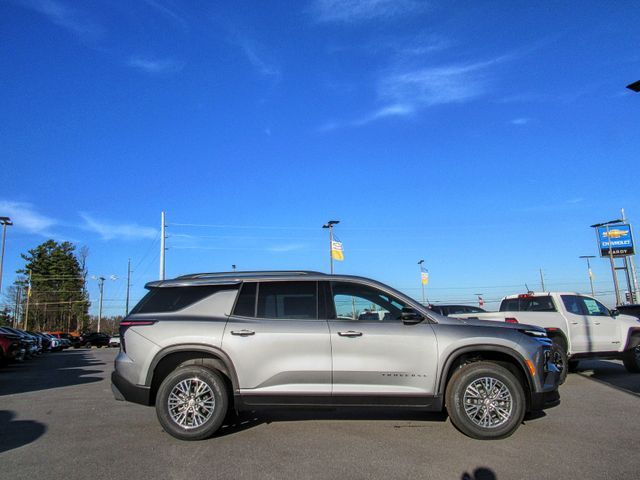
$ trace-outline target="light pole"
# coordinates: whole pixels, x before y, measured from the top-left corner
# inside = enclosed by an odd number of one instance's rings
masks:
[[[616,298],[616,306],[621,304],[620,296],[619,287],[616,270],[614,259],[612,251],[611,239],[609,230],[609,226],[613,224],[618,224],[624,222],[620,219],[616,219],[605,222],[600,223],[591,225],[591,228],[594,228],[598,239],[598,245],[600,248],[600,239],[598,233],[598,228],[604,226],[606,227],[608,244],[608,251],[611,269],[613,278],[615,294]]]
[[[94,275],[92,275],[92,279],[97,281],[98,283],[100,295],[99,296],[99,310],[97,328],[97,332],[100,333],[101,320],[102,316],[103,298],[103,289],[104,285],[105,277],[101,276],[97,277]],[[112,275],[108,278],[113,281],[117,280],[117,276]]]
[[[330,220],[321,227],[324,229],[328,229],[329,231],[329,242],[330,250],[329,248],[330,258],[330,273],[333,274],[333,256],[332,252],[333,242],[333,235],[332,230],[334,225],[335,225],[341,222],[337,220]]]
[[[423,269],[424,259],[421,259],[418,263],[420,271],[421,278],[422,296],[422,301],[423,305],[426,305],[425,289],[424,282],[422,277]]]
[[[590,255],[581,255],[583,256],[579,256],[579,258],[586,259],[588,268],[588,274],[590,283],[591,293],[592,297],[595,297],[595,295],[593,283],[593,276],[590,265],[590,259],[592,258],[596,258],[596,256]]]
[[[0,223],[3,227],[2,236],[2,241],[0,259],[0,294],[2,290],[2,284],[3,264],[5,244],[6,228],[8,226],[12,226],[13,224],[10,218],[2,216],[4,217],[0,217]]]

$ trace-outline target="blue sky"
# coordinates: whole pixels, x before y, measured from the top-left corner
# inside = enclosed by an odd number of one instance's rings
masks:
[[[423,258],[432,278],[426,292],[431,300],[471,303],[480,292],[489,300],[539,285],[539,268],[544,270],[548,289],[589,291],[586,265],[576,257],[597,252],[590,224],[618,217],[622,206],[632,221],[640,221],[638,178],[640,96],[623,87],[640,78],[640,10],[635,2],[565,2],[559,3],[386,0],[327,0],[255,2],[152,0],[126,1],[0,0],[1,176],[0,213],[15,220],[7,235],[4,286],[9,286],[21,264],[19,254],[51,237],[88,246],[90,274],[121,277],[105,285],[106,314],[123,311],[127,258],[134,268],[132,298],[141,298],[144,283],[158,277],[160,211],[168,211],[167,277],[197,271],[229,270],[232,263],[243,269],[328,269],[327,235],[320,225],[332,218],[342,221],[335,230],[344,244],[345,261],[336,265],[336,272],[371,276],[420,297],[418,261]],[[609,305],[613,288],[606,259],[593,260],[596,288]],[[93,281],[90,294],[95,301],[97,288]]]

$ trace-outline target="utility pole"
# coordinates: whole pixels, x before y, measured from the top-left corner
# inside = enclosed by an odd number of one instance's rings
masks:
[[[101,319],[102,315],[103,297],[103,289],[105,278],[101,276],[97,278],[98,282],[100,295],[99,298],[99,311],[97,328],[97,332],[100,333]]]
[[[160,254],[160,261],[159,276],[160,280],[165,280],[165,240],[166,236],[165,231],[166,226],[165,217],[165,211],[161,211],[161,231]]]
[[[130,288],[131,270],[131,261],[129,257],[128,261],[127,278],[126,303],[125,308],[125,316],[128,315],[129,309]]]
[[[29,310],[31,293],[31,269],[29,269],[28,275],[29,277],[27,289],[27,296],[25,314],[23,329],[27,331],[28,323]]]
[[[0,223],[3,227],[2,234],[1,253],[0,256],[0,294],[2,290],[2,283],[3,265],[5,245],[6,227],[13,225],[12,220],[8,217],[0,217]]]
[[[541,282],[542,292],[546,292],[544,280],[544,276],[542,268],[539,269]]]
[[[18,327],[19,307],[19,306],[21,302],[21,290],[20,288],[16,288],[16,292],[15,305],[14,313],[13,328],[17,328]]]
[[[591,293],[592,297],[595,297],[595,294],[593,282],[593,276],[590,265],[590,260],[591,258],[595,258],[595,256],[591,255],[584,255],[579,257],[579,258],[583,258],[587,260],[588,272],[589,279],[590,283]]]
[[[333,245],[333,234],[332,232],[333,226],[339,223],[340,222],[335,220],[331,220],[324,224],[322,228],[330,229],[329,230],[329,240],[330,268],[330,273],[333,274],[333,255],[332,251]]]
[[[633,255],[629,255],[631,256],[625,257],[625,265],[628,259],[627,271],[627,279],[629,276],[629,266],[630,268],[631,279],[632,285],[631,283],[630,289],[632,292],[632,303],[636,303],[640,302],[637,276],[634,262]],[[624,208],[621,209],[622,219],[623,223],[626,223],[626,219],[625,215]],[[629,226],[631,232],[631,236],[633,239],[633,233],[630,223]],[[634,249],[635,251],[635,244]]]

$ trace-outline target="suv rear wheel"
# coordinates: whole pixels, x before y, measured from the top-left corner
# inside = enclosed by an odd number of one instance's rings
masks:
[[[156,398],[156,410],[158,419],[165,430],[174,437],[184,440],[199,440],[207,438],[214,434],[221,425],[227,412],[228,404],[227,387],[220,374],[205,368],[194,366],[185,366],[177,369],[168,375],[161,384]]]
[[[518,428],[522,421],[525,413],[525,398],[522,385],[515,375],[505,368],[495,363],[481,361],[465,365],[453,374],[447,387],[446,396],[446,408],[453,424],[463,433],[473,438],[480,439],[499,439],[508,437]]]

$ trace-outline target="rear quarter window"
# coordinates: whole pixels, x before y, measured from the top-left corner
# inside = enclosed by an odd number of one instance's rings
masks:
[[[225,290],[236,290],[238,286],[232,285],[204,285],[202,286],[172,287],[160,287],[152,288],[135,307],[131,310],[130,314],[157,313],[174,312],[187,307],[215,293]]]

